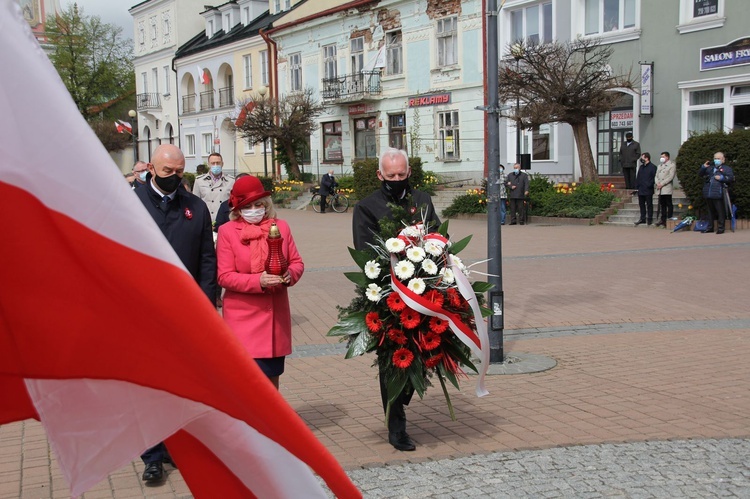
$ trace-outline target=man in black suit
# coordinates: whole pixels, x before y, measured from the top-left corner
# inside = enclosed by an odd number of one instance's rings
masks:
[[[179,148],[170,144],[164,144],[157,147],[149,164],[146,185],[134,191],[171,245],[182,262],[211,302],[215,303],[217,293],[216,256],[214,247],[210,213],[205,203],[196,196],[184,189],[180,188],[185,166],[185,159]],[[148,450],[141,456],[146,468],[141,478],[148,483],[160,482],[164,478],[163,463],[172,461],[165,446],[162,442]]]
[[[632,189],[636,188],[635,184],[636,178],[636,168],[641,155],[641,150],[640,145],[637,141],[633,140],[633,136],[632,132],[627,132],[625,136],[626,140],[622,144],[620,150],[620,162],[624,177],[626,189]]]
[[[640,213],[640,218],[635,224],[636,226],[645,223],[652,226],[653,218],[653,199],[655,184],[655,179],[657,168],[651,161],[650,153],[646,152],[641,155],[641,165],[637,172],[636,183],[636,187],[638,194]]]

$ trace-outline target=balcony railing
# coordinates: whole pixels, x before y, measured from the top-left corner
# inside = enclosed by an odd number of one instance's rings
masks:
[[[379,69],[374,71],[361,71],[357,73],[330,78],[322,80],[322,96],[324,101],[344,100],[349,101],[356,100],[379,95],[382,93],[381,76]]]
[[[195,104],[196,94],[187,94],[182,97],[182,114],[193,113],[196,111]]]
[[[209,90],[200,93],[200,107],[201,111],[206,110],[214,109],[215,106],[214,101],[214,90]]]
[[[219,89],[219,107],[222,108],[226,107],[230,107],[234,105],[233,86],[230,86]]]
[[[159,95],[158,93],[142,93],[136,95],[137,109],[139,110],[152,109],[161,107]]]

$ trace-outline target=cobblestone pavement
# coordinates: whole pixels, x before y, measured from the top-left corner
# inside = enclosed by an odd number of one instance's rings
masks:
[[[422,401],[415,397],[407,410],[410,434],[418,444],[416,452],[396,452],[387,442],[372,356],[344,360],[342,345],[324,334],[337,322],[336,306],[350,303],[354,287],[342,274],[354,267],[345,248],[351,245],[351,213],[322,215],[303,210],[280,210],[280,216],[288,221],[307,269],[301,281],[291,289],[294,352],[281,379],[282,395],[364,491],[365,497],[750,497],[750,305],[750,231],[714,235],[604,226],[515,226],[502,228],[503,288],[505,292],[505,353],[510,356],[551,358],[553,367],[539,372],[488,376],[489,397],[474,397],[474,377],[464,381],[460,392],[450,391],[457,420],[452,421],[440,389],[430,388]],[[70,497],[40,423],[28,421],[0,426],[0,499]],[[192,498],[178,470],[172,470],[161,487],[145,487],[139,478],[143,465],[137,459],[86,493],[83,498]],[[453,220],[449,229],[454,240],[473,234],[473,242],[460,254],[466,263],[484,260],[487,252],[486,221]]]

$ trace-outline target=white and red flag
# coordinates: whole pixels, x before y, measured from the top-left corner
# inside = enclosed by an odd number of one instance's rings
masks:
[[[127,132],[131,134],[132,136],[132,127],[133,126],[128,123],[121,120],[117,120],[115,123],[116,129],[118,133],[122,133]]]
[[[197,69],[198,80],[205,85],[208,85],[210,81],[210,78],[208,73],[205,69],[200,67],[198,64]]]
[[[0,0],[0,64],[6,72],[23,76],[0,82],[0,217],[3,233],[0,256],[0,424],[36,417],[42,422],[63,474],[76,497],[159,441],[165,441],[195,498],[287,497],[326,496],[313,472],[317,473],[338,497],[362,497],[338,463],[276,391],[229,330],[179,260],[75,106],[49,60],[32,35],[16,1]]]

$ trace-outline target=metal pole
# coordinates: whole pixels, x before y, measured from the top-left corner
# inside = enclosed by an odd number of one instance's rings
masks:
[[[264,177],[268,177],[267,153],[267,146],[268,138],[264,138],[263,144],[264,150],[263,149],[264,157]]]
[[[520,108],[520,100],[517,94],[516,103],[516,163],[521,164],[521,131]],[[520,59],[516,58],[517,67],[516,68],[518,73],[520,69]]]
[[[499,143],[499,111],[498,64],[498,21],[497,0],[488,0],[486,20],[487,26],[487,53],[486,72],[488,85],[486,123],[488,134],[488,181],[487,186],[488,260],[488,282],[494,286],[489,293],[488,304],[493,313],[489,319],[490,363],[502,363],[504,359],[503,340],[504,317],[503,310],[502,263],[499,171],[500,158]]]

